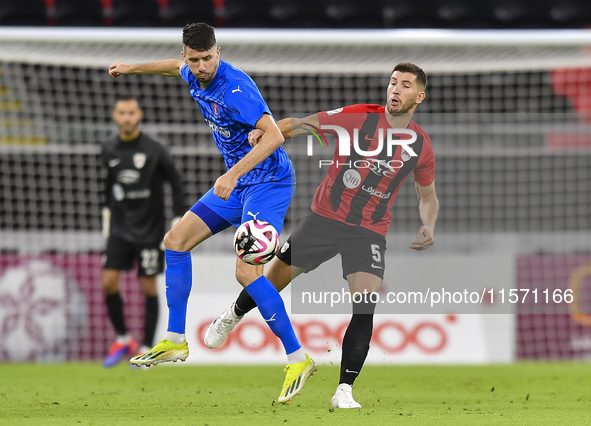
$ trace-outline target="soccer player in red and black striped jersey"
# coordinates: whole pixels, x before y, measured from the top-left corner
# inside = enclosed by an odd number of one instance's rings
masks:
[[[348,281],[351,293],[378,292],[383,283],[386,242],[385,237],[392,219],[390,211],[400,186],[412,172],[419,201],[419,212],[422,224],[410,248],[417,251],[426,249],[434,244],[434,229],[438,214],[439,206],[434,184],[435,159],[430,138],[411,118],[416,107],[424,100],[427,83],[426,75],[417,65],[402,62],[395,67],[390,77],[385,106],[364,104],[354,105],[316,114],[302,119],[289,118],[277,122],[285,138],[299,136],[312,128],[332,131],[337,137],[337,146],[327,174],[316,191],[311,207],[312,211],[298,226],[270,264],[264,275],[281,291],[299,274],[311,271],[337,254],[342,256],[343,277]],[[343,340],[340,382],[331,401],[334,408],[358,408],[362,406],[352,398],[352,386],[366,359],[372,334],[375,304],[365,297],[361,302],[353,304],[353,315]],[[207,347],[215,348],[222,344],[230,332],[247,312],[257,306],[244,290],[235,302],[207,330],[204,340]],[[262,133],[256,130],[250,134],[251,144],[256,144]],[[413,142],[407,138],[414,133],[417,137]],[[340,143],[348,138],[348,145]]]

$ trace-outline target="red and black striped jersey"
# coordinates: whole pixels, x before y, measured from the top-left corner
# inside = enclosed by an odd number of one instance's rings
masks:
[[[317,114],[322,132],[336,135],[335,131],[327,130],[322,126],[339,126],[349,132],[351,148],[348,156],[339,155],[338,142],[327,174],[316,191],[311,208],[316,214],[351,225],[364,227],[385,236],[392,220],[390,211],[401,185],[412,171],[415,182],[421,186],[428,186],[434,181],[435,161],[431,139],[412,119],[407,129],[416,132],[417,140],[410,146],[417,156],[412,156],[400,145],[393,145],[389,157],[385,138],[392,126],[387,122],[384,105],[359,104]],[[397,135],[394,131],[391,139],[409,139],[409,134]],[[358,149],[354,147],[355,133],[357,133]],[[374,155],[365,155],[361,153],[376,151]],[[381,138],[382,150],[377,152]]]

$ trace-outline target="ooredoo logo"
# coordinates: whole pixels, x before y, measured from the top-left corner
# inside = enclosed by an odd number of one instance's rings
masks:
[[[443,351],[448,345],[448,334],[444,326],[433,320],[424,320],[411,325],[392,320],[388,320],[375,325],[372,337],[372,346],[377,348],[389,354],[396,354],[413,348],[425,354],[437,354]],[[344,334],[349,324],[347,320],[334,326],[320,320],[313,320],[304,322],[292,321],[293,326],[303,347],[308,351],[321,354],[341,346]],[[250,352],[259,352],[270,349],[277,352],[282,350],[280,341],[265,324],[249,320],[244,320],[230,334],[226,342],[216,350],[221,351],[234,347]],[[197,330],[197,340],[204,346],[203,337],[211,321],[207,320],[201,323]]]

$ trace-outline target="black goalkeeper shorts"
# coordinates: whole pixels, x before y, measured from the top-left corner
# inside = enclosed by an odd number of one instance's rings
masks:
[[[277,253],[277,257],[286,264],[301,268],[308,273],[337,254],[341,254],[343,277],[355,272],[366,272],[383,279],[385,266],[384,257],[386,249],[386,241],[385,237],[375,232],[359,226],[348,225],[319,215],[312,211],[297,227]]]
[[[107,246],[103,260],[104,264],[103,269],[123,270],[126,271],[132,269],[136,260],[138,263],[138,277],[144,277],[153,276],[163,272],[164,268],[164,252],[161,248],[161,242],[157,242],[148,244],[142,243],[132,243],[114,236],[110,236],[107,242]]]

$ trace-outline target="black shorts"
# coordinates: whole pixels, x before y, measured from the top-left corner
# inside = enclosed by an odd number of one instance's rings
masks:
[[[111,235],[108,239],[104,259],[104,269],[123,270],[127,271],[132,269],[136,260],[138,263],[138,276],[143,277],[153,276],[163,272],[164,268],[164,252],[161,248],[161,242],[148,244],[140,243],[132,243]]]
[[[277,253],[277,257],[286,264],[301,268],[308,272],[313,270],[339,253],[342,260],[343,277],[355,272],[366,272],[383,279],[385,266],[384,257],[386,246],[386,241],[385,237],[375,232],[362,227],[349,225],[327,218],[311,212],[297,227]]]

